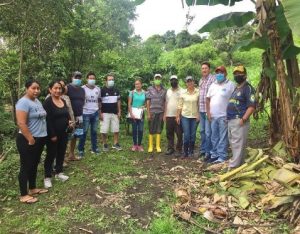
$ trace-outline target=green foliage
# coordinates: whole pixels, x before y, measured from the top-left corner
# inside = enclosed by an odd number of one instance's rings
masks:
[[[207,0],[186,0],[186,4],[189,6],[197,4],[195,5],[207,5],[211,6],[219,4],[222,4],[228,6],[228,5],[232,6],[237,2],[244,1],[242,0],[213,0],[215,1]]]
[[[287,20],[291,29],[293,30],[293,33],[299,37],[300,37],[300,31],[299,27],[300,17],[299,13],[300,11],[300,5],[299,1],[295,0],[290,0],[288,1],[283,1],[281,2],[284,8],[284,13]]]

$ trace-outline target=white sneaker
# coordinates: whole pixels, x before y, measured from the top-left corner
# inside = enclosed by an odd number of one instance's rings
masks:
[[[64,175],[63,173],[58,173],[60,174],[56,174],[55,177],[56,179],[61,181],[64,182],[69,179],[69,176]]]
[[[52,186],[51,178],[44,178],[44,187],[47,189],[51,188]]]

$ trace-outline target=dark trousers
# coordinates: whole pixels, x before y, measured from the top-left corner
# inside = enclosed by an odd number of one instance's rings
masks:
[[[62,135],[57,136],[57,141],[53,142],[50,138],[47,138],[47,143],[46,141],[47,148],[47,152],[46,157],[44,162],[45,176],[45,177],[49,178],[52,176],[53,166],[54,160],[56,160],[55,167],[55,171],[57,175],[63,171],[63,165],[66,149],[67,147],[68,137],[67,133],[63,133]]]
[[[132,120],[132,130],[133,140],[133,144],[136,145],[140,146],[142,141],[143,135],[144,120],[142,119],[140,120]]]
[[[174,137],[175,133],[177,137],[177,141],[176,150],[181,152],[182,148],[182,129],[181,125],[178,125],[176,121],[176,117],[166,117],[166,131],[168,143],[168,149],[174,149]]]
[[[39,164],[42,152],[45,144],[46,138],[47,137],[35,138],[35,144],[33,145],[29,145],[27,140],[22,134],[18,134],[17,137],[16,141],[17,149],[20,155],[20,169],[18,178],[21,196],[24,196],[28,194],[28,186],[29,184],[29,189],[35,189],[36,187],[36,181],[38,164]]]

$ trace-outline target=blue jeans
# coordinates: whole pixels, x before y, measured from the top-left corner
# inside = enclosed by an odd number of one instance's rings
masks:
[[[183,132],[184,137],[183,138],[184,151],[184,155],[187,156],[190,154],[194,154],[193,153],[196,137],[196,133],[197,125],[196,118],[187,118],[182,116],[181,121]]]
[[[86,138],[87,133],[90,126],[91,126],[90,133],[91,131],[91,139],[92,151],[94,151],[94,152],[98,150],[97,141],[97,133],[99,121],[99,113],[97,110],[95,113],[91,114],[83,114],[83,135],[79,138],[78,151],[84,151],[84,149]]]
[[[212,147],[211,154],[211,158],[217,158],[222,161],[226,160],[228,155],[228,122],[226,117],[221,117],[217,118],[212,118],[211,125],[212,134],[211,137]]]
[[[207,118],[206,113],[207,112],[200,112],[200,128],[201,144],[199,148],[200,148],[200,153],[205,153],[203,154],[209,155],[212,148],[211,141],[211,125]]]
[[[133,144],[136,145],[140,146],[142,141],[143,136],[144,120],[142,119],[140,120],[132,120],[132,130],[133,140]]]

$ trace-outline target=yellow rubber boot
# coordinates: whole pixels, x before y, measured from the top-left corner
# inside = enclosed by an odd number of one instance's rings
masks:
[[[157,152],[160,152],[158,153],[162,152],[160,145],[161,141],[161,135],[160,134],[156,134],[156,148]]]
[[[149,134],[149,141],[148,152],[151,153],[153,152],[153,135],[151,134]]]

